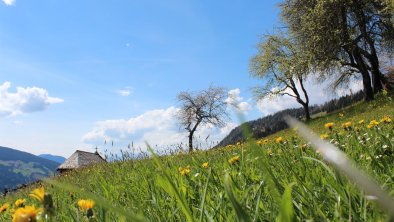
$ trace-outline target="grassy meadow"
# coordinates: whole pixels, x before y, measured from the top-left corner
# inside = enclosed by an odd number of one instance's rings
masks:
[[[265,138],[232,145],[214,150],[198,151],[191,154],[182,154],[139,160],[130,160],[97,165],[58,176],[42,184],[42,188],[52,197],[53,206],[48,202],[49,196],[44,196],[44,190],[33,190],[41,186],[23,189],[0,200],[0,221],[11,221],[13,216],[24,213],[28,215],[39,214],[42,221],[276,221],[385,221],[390,218],[377,206],[373,197],[361,191],[324,161],[322,157],[311,148],[310,144],[299,137],[295,129],[287,129]],[[393,96],[381,95],[377,100],[367,103],[363,102],[333,113],[316,117],[307,124],[313,131],[341,149],[365,171],[372,175],[384,189],[394,197],[394,125],[392,120],[394,112]],[[23,213],[18,206],[36,206],[27,209]]]

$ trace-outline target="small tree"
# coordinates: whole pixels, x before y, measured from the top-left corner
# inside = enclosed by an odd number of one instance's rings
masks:
[[[177,95],[177,99],[181,106],[177,114],[177,118],[179,121],[180,125],[186,129],[188,133],[189,145],[189,152],[193,151],[193,136],[197,129],[200,125],[211,124],[215,126],[221,127],[225,125],[225,120],[228,116],[226,109],[227,105],[225,101],[226,97],[226,93],[224,89],[220,87],[212,87],[212,86],[205,90],[197,92],[186,92],[188,91],[181,92]]]
[[[310,71],[307,59],[294,42],[280,34],[276,35],[267,35],[264,41],[258,44],[258,54],[251,59],[250,67],[252,76],[266,80],[264,87],[257,87],[255,91],[258,97],[267,97],[287,95],[292,97],[303,106],[306,119],[310,120],[309,101],[309,97],[304,86],[304,78]],[[301,94],[297,88],[297,83],[303,92]],[[304,98],[301,98],[303,93]]]

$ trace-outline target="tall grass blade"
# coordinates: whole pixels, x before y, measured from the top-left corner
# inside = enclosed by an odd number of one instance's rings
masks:
[[[295,221],[294,214],[294,210],[292,201],[292,197],[291,192],[292,194],[292,188],[293,184],[288,184],[290,185],[286,186],[284,193],[282,197],[280,209],[278,217],[276,219],[277,222],[286,222]]]
[[[327,142],[322,140],[310,132],[311,130],[303,124],[297,120],[293,118],[287,117],[286,121],[290,127],[297,128],[300,134],[307,140],[312,143],[314,147],[324,158],[327,162],[331,164],[348,177],[349,180],[353,182],[361,189],[365,191],[368,195],[372,195],[376,197],[376,201],[380,207],[386,211],[393,219],[394,217],[394,200],[388,193],[381,189],[379,185],[369,176],[361,170],[357,168],[354,162],[347,158],[346,154],[341,151],[333,145]]]
[[[174,183],[166,169],[162,164],[159,159],[156,155],[151,147],[147,144],[147,146],[152,155],[153,160],[162,172],[168,186],[167,187],[168,190],[165,190],[176,197],[177,201],[186,217],[189,222],[193,222],[195,220],[194,219],[186,203],[186,201],[182,195],[178,192],[178,189]]]
[[[227,173],[225,176],[224,187],[227,194],[233,207],[236,212],[238,219],[238,221],[247,222],[251,221],[247,213],[241,206],[234,196],[230,183],[229,175]]]

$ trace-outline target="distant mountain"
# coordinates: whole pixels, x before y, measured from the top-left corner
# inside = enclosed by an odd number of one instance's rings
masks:
[[[61,156],[59,156],[48,154],[41,154],[37,156],[56,162],[60,164],[61,164],[67,159]]]
[[[59,164],[53,161],[45,159],[29,153],[5,147],[0,146],[0,192],[2,192],[5,188],[12,189],[20,185],[32,182],[55,174],[56,169]]]

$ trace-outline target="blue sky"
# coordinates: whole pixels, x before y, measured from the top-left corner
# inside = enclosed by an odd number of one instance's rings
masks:
[[[117,1],[35,0],[3,0],[0,5],[0,99],[0,146],[8,146],[36,154],[47,153],[68,156],[77,149],[92,151],[96,145],[102,150],[123,147],[131,141],[141,144],[144,140],[162,146],[186,141],[186,137],[174,124],[173,115],[177,108],[176,94],[184,90],[201,90],[213,85],[225,87],[229,92],[229,100],[237,103],[244,112],[246,119],[254,119],[283,108],[280,103],[262,105],[253,100],[250,89],[262,81],[250,78],[248,69],[249,59],[257,52],[255,47],[262,33],[271,33],[279,24],[277,1],[199,1],[176,0],[166,1]],[[212,135],[213,140],[219,140],[239,122],[234,117],[225,128],[217,129],[207,126],[199,131],[201,135]],[[115,141],[115,147],[104,146],[103,140]]]

